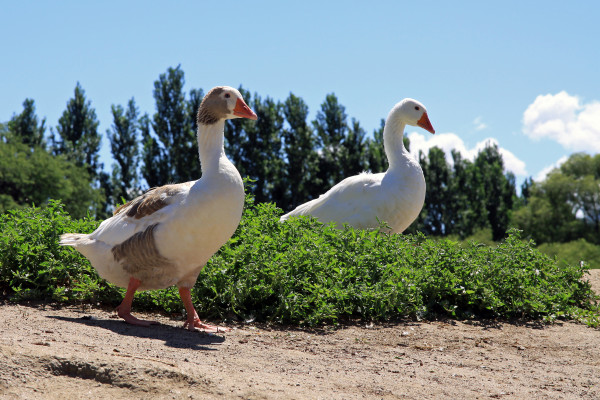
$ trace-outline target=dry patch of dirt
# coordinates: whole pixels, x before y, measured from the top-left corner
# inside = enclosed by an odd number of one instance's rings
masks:
[[[284,328],[274,329],[258,325],[239,326],[227,334],[210,335],[181,329],[182,323],[157,315],[139,315],[145,318],[158,320],[161,325],[144,328],[127,325],[112,312],[93,308],[11,305],[0,305],[0,399],[169,399],[232,398],[255,399],[354,399],[362,398],[393,399],[455,398],[466,399],[600,399],[600,330],[569,322],[550,325],[477,321],[465,322],[452,321],[347,327],[329,331],[310,331]],[[600,289],[600,270],[594,270],[591,276],[593,286]]]

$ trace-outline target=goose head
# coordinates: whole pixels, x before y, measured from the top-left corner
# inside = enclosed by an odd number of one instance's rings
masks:
[[[434,135],[435,131],[428,117],[427,111],[424,105],[416,100],[407,98],[397,103],[391,111],[388,120],[398,123],[414,126],[418,126],[428,131]]]
[[[240,92],[234,88],[226,86],[219,86],[210,90],[206,95],[202,101],[198,111],[197,120],[198,124],[204,124],[206,125],[213,124],[220,120],[239,118],[246,118],[256,120],[257,116],[248,106],[245,102]]]

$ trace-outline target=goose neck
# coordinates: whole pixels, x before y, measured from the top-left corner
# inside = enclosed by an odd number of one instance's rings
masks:
[[[224,130],[225,120],[220,120],[213,124],[200,124],[198,127],[197,137],[200,162],[203,176],[218,172],[220,168],[220,164],[229,162],[225,155],[224,148]]]
[[[384,127],[383,138],[385,151],[389,164],[389,169],[394,169],[403,165],[407,162],[408,152],[405,147],[403,141],[404,132],[406,124],[392,118],[388,118]]]

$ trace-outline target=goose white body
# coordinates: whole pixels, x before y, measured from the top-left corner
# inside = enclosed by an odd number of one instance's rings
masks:
[[[318,198],[303,204],[281,217],[282,222],[294,216],[309,215],[324,223],[334,222],[339,229],[345,224],[361,229],[378,228],[381,221],[385,221],[393,233],[402,233],[418,216],[424,203],[426,188],[423,172],[419,164],[404,147],[403,135],[406,124],[421,126],[434,134],[434,130],[428,119],[425,107],[420,103],[411,99],[405,99],[399,103],[390,111],[384,129],[384,145],[390,168],[384,173],[364,173],[344,179]]]
[[[125,210],[102,222],[96,230],[74,247],[88,258],[101,277],[120,287],[126,287],[132,274],[124,266],[122,262],[115,259],[112,249],[153,225],[158,224],[153,232],[156,250],[168,263],[151,267],[147,270],[139,270],[134,276],[142,282],[139,290],[160,289],[174,285],[191,288],[195,283],[198,275],[210,257],[232,236],[240,221],[244,202],[244,192],[242,179],[235,167],[224,156],[219,172],[213,176],[204,175],[202,179],[177,185],[179,191],[167,200],[170,204],[149,215],[138,219],[126,215]]]
[[[198,140],[199,156],[202,168],[202,176],[199,180],[154,188],[116,210],[115,215],[105,221],[91,234],[62,234],[60,244],[72,246],[88,258],[101,277],[116,285],[127,288],[127,292],[119,310],[119,315],[129,323],[147,326],[150,322],[137,319],[130,314],[131,304],[135,291],[139,289],[158,289],[177,285],[188,314],[189,329],[200,328],[218,332],[224,329],[200,322],[191,300],[190,289],[195,283],[198,275],[211,256],[231,238],[240,221],[244,203],[244,187],[240,174],[224,153],[224,120],[239,117],[257,119],[256,114],[245,104],[238,90],[228,87],[218,87],[211,90],[204,98],[198,112]]]

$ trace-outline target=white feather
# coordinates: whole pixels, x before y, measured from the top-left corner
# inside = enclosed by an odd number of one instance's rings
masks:
[[[298,206],[297,208],[281,217],[282,222],[294,216],[310,215],[325,223],[335,222],[339,229],[344,223],[359,229],[377,228],[380,220],[390,225],[392,233],[399,233],[405,230],[418,216],[423,205],[425,197],[425,181],[421,167],[404,147],[402,139],[406,124],[417,125],[426,113],[425,107],[420,103],[411,99],[406,99],[394,106],[387,119],[384,131],[384,145],[390,166],[387,172],[375,174],[364,173],[344,179],[318,198]]]
[[[66,234],[62,236],[60,244],[74,247],[89,259],[100,275],[112,283],[126,288],[131,277],[136,277],[113,255],[114,247],[122,244],[136,234],[144,231],[153,225],[158,224],[153,231],[152,250],[157,250],[161,260],[166,260],[165,265],[151,267],[144,272],[147,278],[142,281],[140,289],[158,289],[176,284],[181,287],[193,287],[199,273],[210,257],[232,236],[240,221],[244,202],[243,182],[238,171],[227,158],[223,150],[224,138],[223,133],[225,120],[236,116],[226,114],[215,123],[198,125],[198,142],[203,175],[200,180],[169,186],[176,188],[171,194],[161,193],[162,206],[165,201],[169,204],[142,217],[129,215],[127,207],[105,221],[91,234]],[[227,97],[228,110],[233,110],[240,93],[232,88],[228,88],[232,95]]]

